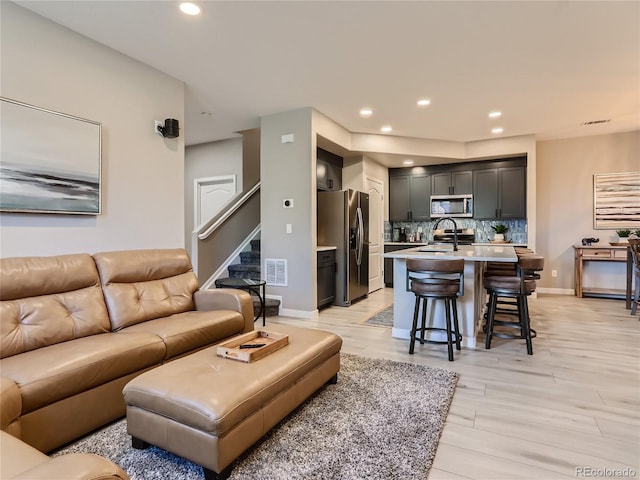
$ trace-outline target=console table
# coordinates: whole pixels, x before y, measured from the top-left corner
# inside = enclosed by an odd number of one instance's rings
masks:
[[[580,298],[587,295],[616,296],[626,299],[626,306],[628,310],[631,305],[632,262],[631,257],[631,252],[628,246],[610,246],[598,245],[590,246],[574,245],[575,253],[575,295]],[[590,261],[609,262],[626,262],[626,290],[599,288],[584,288],[582,283],[583,269],[583,264]]]

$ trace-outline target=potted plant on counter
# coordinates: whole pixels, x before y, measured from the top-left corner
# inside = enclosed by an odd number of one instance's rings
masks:
[[[502,224],[499,224],[491,227],[495,232],[494,239],[493,241],[497,243],[501,243],[505,241],[504,234],[508,231],[508,227]]]
[[[619,238],[619,243],[628,243],[628,238],[632,232],[628,229],[618,229],[620,230],[616,230],[616,232]]]

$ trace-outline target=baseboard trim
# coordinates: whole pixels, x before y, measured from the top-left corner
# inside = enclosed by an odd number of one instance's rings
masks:
[[[283,316],[297,318],[301,318],[305,319],[314,320],[318,318],[318,310],[308,311],[292,309],[284,308],[281,307],[279,311],[279,316]]]
[[[542,294],[546,294],[567,295],[574,296],[575,294],[575,290],[573,289],[551,288],[539,287],[537,287],[536,291]]]

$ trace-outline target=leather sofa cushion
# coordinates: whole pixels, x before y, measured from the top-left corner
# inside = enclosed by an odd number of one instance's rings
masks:
[[[16,257],[0,259],[0,300],[3,301],[65,292],[84,288],[88,286],[99,286],[99,280],[94,262],[91,256],[87,254],[74,254],[45,257]]]
[[[0,258],[0,359],[50,345],[109,331],[110,324],[100,285],[97,271],[92,258],[88,255],[79,254],[48,257]]]
[[[15,381],[20,389],[22,400],[22,414],[90,389],[126,375],[160,363],[165,356],[165,346],[162,340],[154,334],[139,332],[129,333],[107,333],[78,339],[53,345],[0,360],[0,368],[3,376]]]
[[[205,349],[142,374],[127,384],[124,389],[125,404],[135,406],[150,411],[218,437],[222,436],[244,419],[260,409],[319,365],[340,351],[342,343],[340,336],[324,331],[298,328],[284,325],[269,326],[266,330],[289,334],[289,344],[277,351],[252,363],[248,363],[217,357],[215,347]]]
[[[63,479],[68,480],[129,480],[128,475],[118,466],[106,459],[93,454],[83,453],[74,453],[51,458],[36,449],[5,432],[0,432],[0,453],[2,460],[0,467],[0,478],[4,479],[41,480]]]
[[[229,337],[243,332],[245,324],[244,318],[239,312],[227,310],[218,310],[212,312],[202,311],[204,312],[195,311],[182,313],[141,323],[122,329],[119,333],[134,332],[148,332],[156,334],[165,342],[166,348],[165,359],[169,359],[204,346],[212,344]]]
[[[98,253],[93,256],[101,279],[104,297],[108,308],[112,330],[117,330],[149,320],[189,311],[194,309],[193,294],[199,287],[198,281],[193,271],[189,257],[184,249],[157,249],[153,250],[136,250]]]

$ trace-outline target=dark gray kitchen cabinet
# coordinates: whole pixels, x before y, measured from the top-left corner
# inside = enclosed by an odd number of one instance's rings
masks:
[[[386,287],[393,287],[393,280],[394,272],[393,263],[393,259],[389,258],[384,258],[384,282]],[[399,250],[407,249],[412,247],[412,245],[390,245],[384,244],[384,253],[387,253]]]
[[[473,171],[474,219],[513,219],[526,218],[526,167],[500,167],[498,168],[481,169]]]
[[[417,221],[430,219],[430,205],[429,200],[431,193],[431,176],[423,174],[421,175],[393,176],[389,176],[389,217],[390,221],[403,221],[412,220]]]
[[[317,308],[321,308],[325,306],[330,305],[334,302],[336,291],[336,250],[317,251]]]
[[[473,174],[471,170],[467,171],[456,171],[435,173],[431,175],[432,181],[431,195],[450,195],[473,194]]]
[[[401,221],[408,220],[409,212],[409,176],[402,176],[398,177],[389,177],[389,221]]]
[[[330,191],[342,190],[342,174],[343,158],[321,149],[317,149],[316,174],[316,186],[317,190]]]

